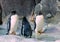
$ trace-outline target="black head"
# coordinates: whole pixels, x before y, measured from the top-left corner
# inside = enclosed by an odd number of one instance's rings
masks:
[[[43,15],[41,11],[40,10],[39,15]]]
[[[29,23],[26,17],[23,17],[22,23],[24,24]]]
[[[23,20],[23,21],[27,21],[26,17],[24,15]]]
[[[14,15],[16,14],[16,11],[12,11],[11,14]]]

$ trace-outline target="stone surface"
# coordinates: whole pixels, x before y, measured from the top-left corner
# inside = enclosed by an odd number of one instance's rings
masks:
[[[2,6],[4,14],[7,15],[13,10],[16,10],[19,16],[20,15],[24,15],[25,16],[30,14],[35,5],[35,0],[0,0],[0,2]]]

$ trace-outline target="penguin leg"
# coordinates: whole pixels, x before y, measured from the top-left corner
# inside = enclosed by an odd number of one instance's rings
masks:
[[[10,33],[8,34],[10,35],[16,35],[16,32],[14,31]]]
[[[44,33],[44,32],[42,28],[38,31],[36,31],[40,34]]]

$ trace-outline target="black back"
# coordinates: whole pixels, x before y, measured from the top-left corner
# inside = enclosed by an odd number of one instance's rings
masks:
[[[7,35],[8,35],[10,30],[11,24],[11,14],[9,18],[8,17],[7,28]]]
[[[31,38],[32,34],[32,30],[30,25],[27,19],[25,18],[27,17],[23,17],[22,26],[21,30],[21,34],[25,36],[26,37],[30,36]]]

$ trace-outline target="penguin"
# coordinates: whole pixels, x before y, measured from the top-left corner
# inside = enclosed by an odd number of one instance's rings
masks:
[[[35,19],[36,23],[36,26],[35,31],[36,37],[39,37],[41,33],[42,34],[44,31],[43,32],[44,21],[44,17],[42,13],[40,12],[39,11],[39,15],[36,16],[36,21]]]
[[[10,21],[9,19],[9,24],[8,33],[6,33],[10,35],[11,34],[12,35],[16,35],[16,32],[18,24],[18,14],[17,16],[16,11],[12,11],[11,14],[10,19],[9,17]]]
[[[32,30],[30,24],[25,16],[24,15],[22,22],[21,34],[22,35],[25,37],[27,37],[31,38],[32,36]]]

